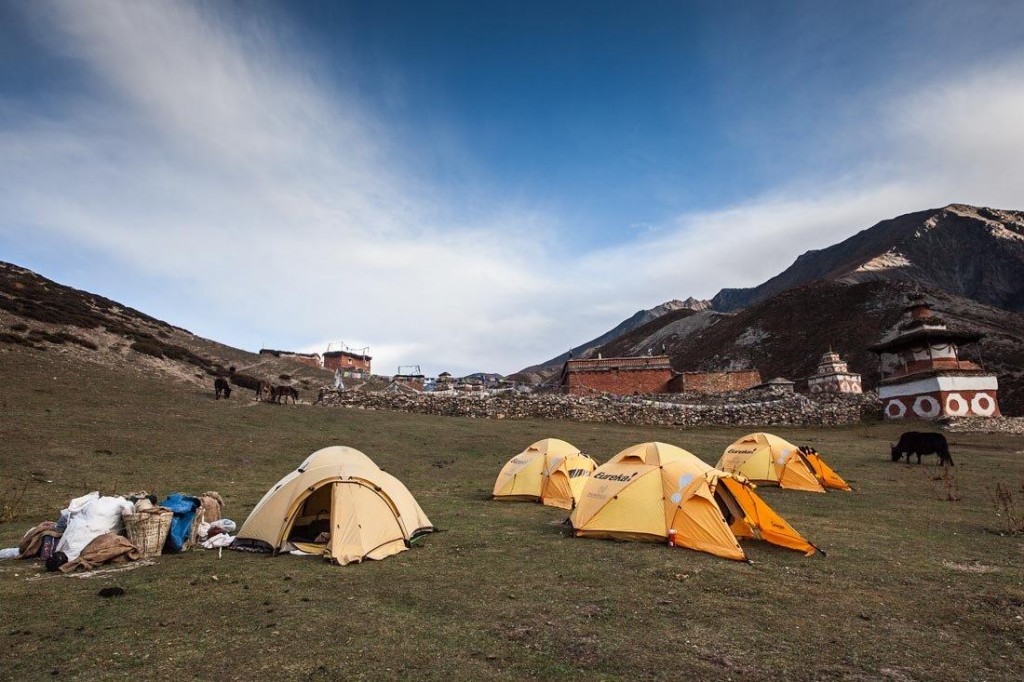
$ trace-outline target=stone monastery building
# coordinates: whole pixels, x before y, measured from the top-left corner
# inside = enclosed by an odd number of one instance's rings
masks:
[[[847,363],[840,358],[839,354],[830,350],[822,356],[816,373],[808,378],[808,389],[811,394],[828,393],[849,393],[858,394],[862,393],[861,375],[849,371]]]
[[[885,419],[913,418],[932,419],[963,416],[996,416],[1000,415],[997,397],[998,385],[997,378],[977,364],[959,358],[959,345],[978,342],[983,334],[948,330],[943,320],[934,314],[923,297],[915,297],[905,310],[909,318],[899,325],[896,335],[869,348],[879,355],[882,375],[878,388]]]

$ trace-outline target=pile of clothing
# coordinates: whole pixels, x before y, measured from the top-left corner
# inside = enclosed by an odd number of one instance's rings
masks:
[[[172,512],[173,516],[162,548],[157,548],[156,554],[179,552],[195,546],[209,549],[227,546],[233,542],[236,525],[232,520],[223,518],[224,500],[217,492],[208,492],[195,496],[173,493],[157,504],[158,498],[143,491],[122,496],[101,496],[98,490],[70,501],[57,521],[45,521],[28,530],[17,547],[0,550],[0,558],[44,559],[48,570],[67,573],[77,570],[90,570],[105,563],[120,563],[137,560],[143,556],[142,549],[126,537],[124,518],[161,509]]]

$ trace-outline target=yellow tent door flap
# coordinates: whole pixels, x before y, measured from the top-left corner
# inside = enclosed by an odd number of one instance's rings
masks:
[[[786,462],[779,480],[780,487],[790,489],[823,493],[825,490],[814,474],[800,456],[793,454]]]
[[[544,505],[557,507],[565,509],[571,509],[574,498],[573,492],[568,475],[564,470],[559,469],[551,473],[547,478],[544,485],[541,500]]]
[[[751,527],[752,535],[772,544],[804,552],[808,556],[813,554],[818,550],[793,528],[761,498],[756,493],[750,485],[745,485],[734,479],[723,478],[719,481],[733,497],[745,514],[743,521]]]
[[[677,510],[671,522],[671,529],[675,530],[675,544],[681,546],[734,560],[744,560],[746,557],[735,536],[726,524],[716,503],[696,493],[688,499]]]
[[[333,495],[332,526],[328,557],[342,565],[366,559],[381,559],[405,550],[405,535],[394,509],[382,494],[370,486],[358,481],[347,481],[333,483]]]
[[[818,479],[825,488],[836,489],[848,491],[853,491],[849,484],[824,462],[820,455],[815,452],[804,452],[803,455]]]

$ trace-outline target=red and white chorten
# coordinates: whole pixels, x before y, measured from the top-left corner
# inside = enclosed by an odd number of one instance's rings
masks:
[[[998,382],[996,376],[987,372],[979,364],[959,359],[958,344],[974,343],[982,339],[982,334],[949,330],[943,321],[934,314],[923,297],[915,297],[906,308],[910,318],[899,325],[896,335],[871,347],[880,357],[882,379],[877,386],[885,419],[917,418],[926,419],[967,416],[996,416],[1000,414],[997,399]]]
[[[808,378],[808,386],[810,394],[825,393],[853,393],[858,394],[862,393],[862,383],[860,374],[850,372],[847,363],[840,358],[839,354],[830,350],[822,356],[818,366],[817,373]]]

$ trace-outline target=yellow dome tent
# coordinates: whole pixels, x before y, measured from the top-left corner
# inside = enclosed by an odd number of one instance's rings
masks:
[[[416,537],[435,530],[409,491],[398,479],[383,471],[366,455],[352,447],[331,446],[314,452],[295,470],[288,474],[269,490],[251,512],[238,533],[236,541],[242,545],[269,547],[275,553],[295,549],[323,556],[330,561],[343,565],[370,559],[381,559],[406,550]]]
[[[771,434],[759,432],[746,435],[728,446],[716,467],[730,473],[738,473],[757,484],[777,485],[783,488],[824,493],[824,488],[796,446],[783,439]]]
[[[570,518],[576,536],[626,540],[669,541],[677,545],[731,559],[743,561],[746,557],[736,538],[755,538],[810,554],[817,550],[763,501],[745,478],[715,469],[685,450],[665,443],[651,442],[630,446],[595,470],[587,481],[577,507]]]
[[[540,501],[545,505],[568,509],[574,508],[587,478],[596,467],[594,460],[567,442],[552,437],[534,443],[506,463],[498,475],[493,491],[494,500],[523,500]]]

